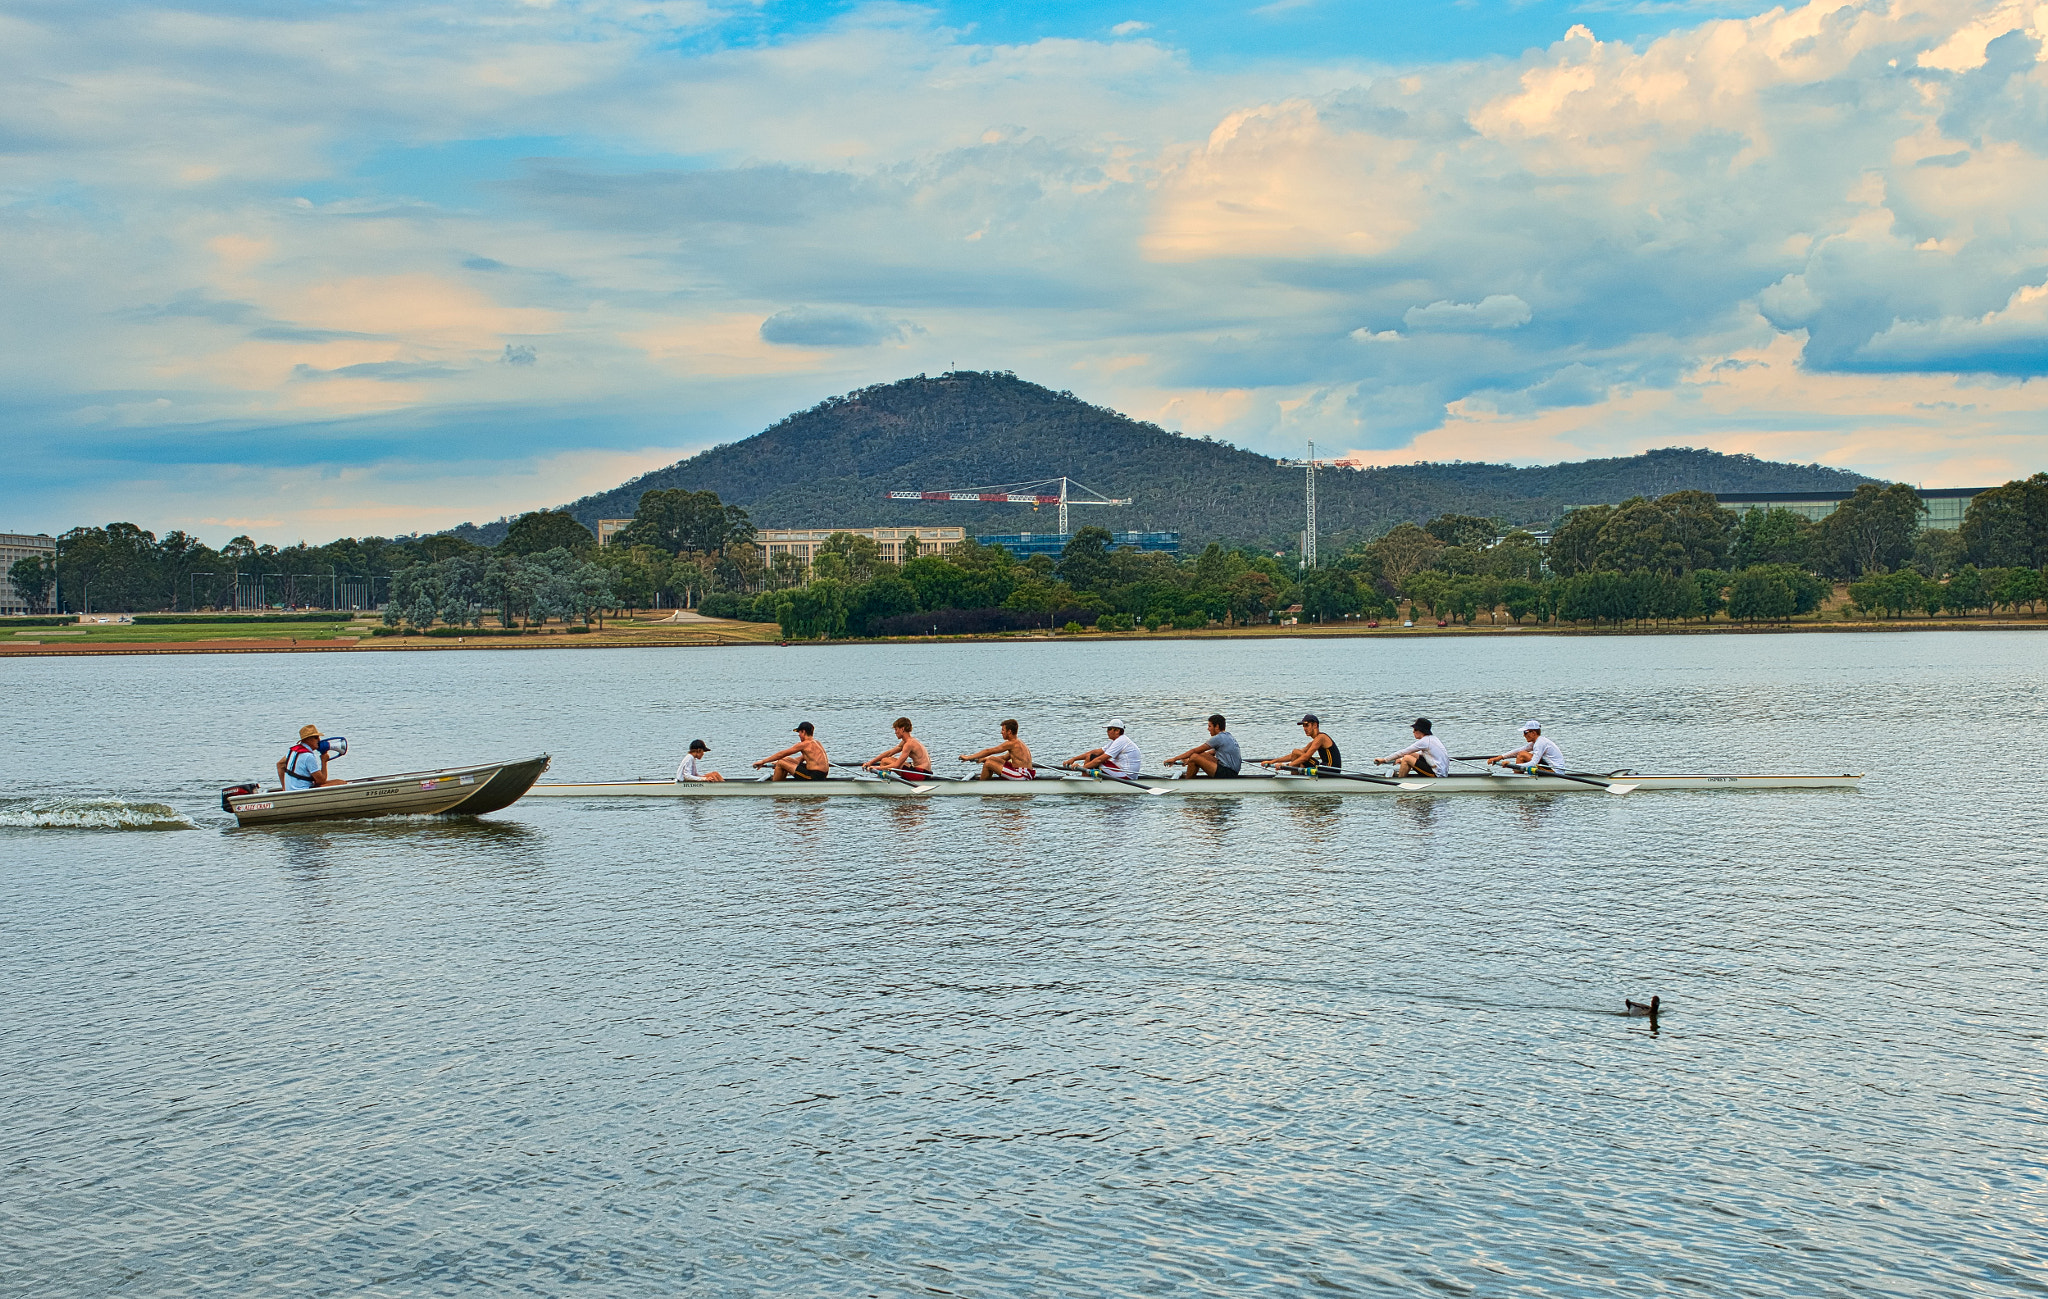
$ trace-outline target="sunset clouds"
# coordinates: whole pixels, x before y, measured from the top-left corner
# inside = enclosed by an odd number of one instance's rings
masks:
[[[1383,462],[1420,458],[1559,459],[1689,443],[1968,486],[2048,465],[2041,378],[2048,360],[2048,7],[1924,0],[1820,3],[1603,39],[1601,13],[1564,14],[1541,48],[1389,59],[1371,36],[1229,60],[1133,16],[1019,42],[982,39],[960,13],[875,5],[763,31],[764,10],[654,3],[375,5],[311,10],[17,5],[0,17],[0,371],[13,452],[8,527],[51,527],[121,516],[163,528],[250,515],[259,496],[277,536],[426,527],[564,500],[863,383],[954,366],[1004,369],[1164,423],[1291,455],[1307,440]]]

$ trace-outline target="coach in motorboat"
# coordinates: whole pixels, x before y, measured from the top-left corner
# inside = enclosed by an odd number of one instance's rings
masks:
[[[1164,761],[1166,766],[1181,766],[1185,768],[1184,777],[1231,778],[1239,775],[1242,761],[1240,744],[1228,731],[1225,716],[1213,713],[1207,720],[1209,738],[1186,751]]]
[[[286,791],[309,789],[348,783],[329,776],[328,770],[330,759],[346,753],[346,741],[338,737],[331,740],[325,739],[316,725],[308,724],[300,728],[298,740],[276,765],[281,790]]]

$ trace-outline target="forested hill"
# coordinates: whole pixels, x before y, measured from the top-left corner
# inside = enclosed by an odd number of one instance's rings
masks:
[[[1133,498],[1132,506],[1074,510],[1072,527],[1095,523],[1116,530],[1178,530],[1189,540],[1291,544],[1302,524],[1302,472],[1227,444],[1175,434],[1004,373],[957,372],[878,385],[828,400],[740,442],[721,446],[564,507],[593,530],[599,518],[630,518],[643,491],[660,488],[708,489],[748,510],[759,526],[862,526],[959,523],[973,532],[1057,531],[1056,510],[1020,506],[888,501],[884,491],[959,489],[1065,475],[1108,496]],[[1664,449],[1630,457],[1525,468],[1483,463],[1425,463],[1367,470],[1332,470],[1318,474],[1319,533],[1332,541],[1372,536],[1401,520],[1420,520],[1447,512],[1499,517],[1508,523],[1545,525],[1570,507],[1686,489],[1733,492],[1852,489],[1868,477],[1818,465],[1799,466],[1693,449]],[[455,531],[490,544],[504,533],[504,521]]]

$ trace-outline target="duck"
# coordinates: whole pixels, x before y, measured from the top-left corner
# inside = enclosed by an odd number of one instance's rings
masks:
[[[1624,999],[1625,1015],[1632,1017],[1648,1017],[1653,1019],[1658,1018],[1661,1000],[1660,996],[1653,996],[1647,1004],[1640,1003],[1631,999]]]

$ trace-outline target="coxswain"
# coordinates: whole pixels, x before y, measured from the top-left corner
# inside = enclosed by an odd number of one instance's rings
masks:
[[[1120,718],[1112,718],[1104,724],[1107,736],[1105,744],[1070,758],[1060,765],[1064,767],[1079,767],[1126,779],[1132,779],[1139,775],[1142,765],[1142,758],[1137,745],[1127,736],[1124,721]]]
[[[348,783],[328,775],[329,758],[345,751],[345,743],[325,741],[316,725],[308,724],[300,728],[298,741],[289,748],[287,753],[276,765],[281,791],[303,790]]]
[[[1227,729],[1226,718],[1220,714],[1211,714],[1207,720],[1209,738],[1186,751],[1164,761],[1166,766],[1184,766],[1183,777],[1229,778],[1239,776],[1242,761],[1240,745]]]
[[[1342,770],[1341,752],[1333,738],[1321,730],[1317,715],[1310,713],[1303,716],[1297,724],[1303,729],[1306,738],[1302,746],[1279,758],[1265,761],[1262,765],[1299,770],[1314,767],[1326,767]]]
[[[710,753],[704,740],[698,739],[690,742],[687,756],[679,765],[675,775],[675,783],[723,782],[725,778],[718,772],[701,770],[701,760]]]
[[[1522,768],[1541,771],[1555,771],[1564,767],[1564,758],[1557,744],[1541,734],[1542,729],[1539,722],[1532,720],[1524,723],[1522,728],[1523,745],[1520,749],[1486,759],[1489,765],[1501,764],[1513,768]]]
[[[906,780],[925,780],[931,778],[931,760],[927,747],[912,734],[914,726],[908,717],[900,717],[892,724],[897,741],[894,746],[864,763],[863,768],[868,770],[887,769],[895,772]]]
[[[1036,779],[1036,772],[1031,751],[1019,737],[1019,723],[1014,719],[1005,719],[1000,724],[1001,742],[973,753],[958,755],[961,762],[979,762],[982,767],[976,779],[989,780],[999,779],[1020,780]]]
[[[1426,718],[1417,718],[1410,724],[1415,741],[1407,748],[1387,757],[1374,760],[1376,765],[1394,764],[1396,775],[1403,778],[1415,775],[1438,777],[1448,774],[1449,757],[1444,744],[1434,736],[1432,722]]]
[[[828,778],[829,762],[824,747],[814,738],[814,725],[806,720],[798,724],[793,731],[800,737],[796,744],[752,764],[753,768],[772,767],[772,780],[806,780],[821,781]]]

